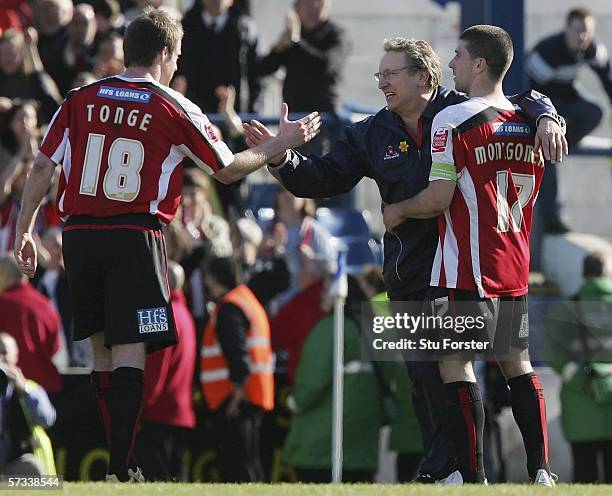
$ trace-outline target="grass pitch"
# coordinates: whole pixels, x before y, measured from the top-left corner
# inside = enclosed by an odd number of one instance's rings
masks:
[[[609,496],[612,492],[612,485],[583,485],[561,484],[552,489],[530,485],[510,484],[499,484],[488,486],[457,486],[410,484],[397,485],[387,484],[345,484],[341,485],[273,484],[186,484],[152,483],[133,485],[106,484],[101,482],[94,483],[64,483],[63,490],[45,491],[31,491],[21,490],[12,494],[30,494],[34,496],[48,495],[53,496],[65,495],[102,496],[128,495],[141,496],[166,495],[179,496],[317,496],[484,496],[515,496],[547,495],[554,491],[554,496]]]

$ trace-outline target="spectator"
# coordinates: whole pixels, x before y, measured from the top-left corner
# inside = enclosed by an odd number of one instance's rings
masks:
[[[181,12],[174,7],[165,4],[164,0],[133,0],[133,6],[124,12],[125,23],[128,25],[139,16],[142,15],[147,7],[152,7],[163,11],[170,15],[174,20],[180,21],[182,17]]]
[[[268,319],[264,309],[250,290],[239,282],[236,267],[231,258],[214,258],[208,263],[205,279],[210,296],[218,303],[205,330],[201,352],[201,380],[204,396],[209,408],[213,413],[214,432],[218,434],[217,452],[222,482],[256,482],[265,480],[260,458],[260,433],[263,413],[274,408],[274,390],[273,359],[270,344],[270,332]]]
[[[59,316],[47,298],[38,293],[27,281],[27,277],[20,272],[14,258],[11,254],[2,254],[0,258],[0,329],[12,335],[16,339],[20,352],[19,365],[25,376],[32,379],[45,388],[48,393],[55,393],[61,391],[61,378],[52,360],[60,345],[60,323]]]
[[[547,345],[549,365],[561,376],[561,418],[564,435],[571,446],[573,462],[573,481],[577,483],[596,483],[600,478],[598,474],[599,460],[602,459],[603,481],[608,484],[612,481],[612,403],[599,401],[594,392],[593,383],[598,367],[612,368],[612,350],[606,345],[612,338],[612,283],[606,270],[604,260],[598,253],[586,256],[583,263],[584,282],[573,300],[561,304],[554,309],[545,321],[545,341]],[[609,371],[606,379],[597,379],[605,381],[608,390],[612,389],[612,376]]]
[[[257,31],[253,20],[242,13],[236,8],[232,8],[234,0],[195,0],[193,7],[184,15],[183,26],[185,33],[182,58],[179,62],[178,84],[184,88],[187,96],[205,112],[217,112],[219,100],[214,90],[220,86],[232,86],[236,89],[235,107],[238,112],[253,112],[260,92],[260,85],[256,73],[257,49]]]
[[[283,306],[276,316],[271,321],[272,348],[277,352],[283,350],[287,352],[287,360],[286,371],[289,384],[293,384],[294,379],[303,346],[315,324],[328,313],[323,307],[325,292],[330,273],[328,264],[305,251],[301,256],[300,271],[298,278],[299,284],[299,292]]]
[[[297,468],[299,479],[304,482],[330,482],[332,462],[331,449],[332,428],[333,350],[334,318],[331,314],[317,323],[304,344],[296,373],[292,396],[288,403],[295,411],[283,450],[283,460]],[[344,343],[343,482],[372,482],[378,466],[379,429],[382,421],[382,408],[379,384],[371,362],[362,360],[360,325],[362,305],[367,304],[367,299],[354,279],[349,276],[349,290],[345,306]]]
[[[0,332],[0,410],[3,414],[0,418],[0,473],[21,476],[55,475],[55,467],[51,443],[44,429],[51,427],[55,423],[56,413],[44,389],[35,382],[27,379],[18,365],[19,349],[16,340],[8,333]]]
[[[73,17],[66,27],[66,36],[57,53],[53,54],[51,61],[53,69],[49,67],[49,72],[55,71],[54,78],[63,96],[67,94],[73,81],[80,72],[88,72],[92,70],[94,62],[93,43],[96,31],[95,16],[93,7],[85,2],[74,7]]]
[[[44,68],[38,52],[38,34],[34,28],[29,28],[22,33],[15,31],[7,31],[0,38],[0,96],[12,99],[31,99],[40,103],[40,120],[45,123],[49,121],[60,104],[60,94],[56,85]]]
[[[308,112],[314,110],[321,112],[335,112],[337,105],[339,85],[350,47],[345,31],[329,19],[330,0],[295,0],[294,5],[295,11],[289,11],[287,18],[287,26],[285,31],[267,56],[261,59],[258,65],[258,73],[263,76],[273,73],[282,66],[286,69],[286,73],[283,88],[283,99],[294,112]]]
[[[94,61],[94,66],[93,71],[96,78],[102,78],[120,74],[124,69],[123,39],[117,32],[111,31],[100,39]]]
[[[178,342],[175,346],[160,350],[147,357],[145,368],[145,403],[142,414],[143,424],[138,436],[136,455],[147,479],[166,481],[179,479],[182,465],[182,441],[186,433],[194,428],[196,423],[192,400],[192,380],[194,375],[196,351],[196,337],[194,321],[187,308],[182,288],[184,283],[184,272],[180,265],[173,261],[169,261],[168,273],[171,299],[177,330]]]
[[[206,259],[210,254],[223,257],[232,255],[232,248],[229,225],[223,217],[213,214],[213,208],[211,204],[211,187],[206,174],[197,168],[185,168],[183,177],[182,212],[181,217],[190,239],[189,243],[191,248],[187,256],[179,260],[186,272],[187,286],[186,291],[190,309],[195,320],[198,332],[203,329],[207,316],[206,306],[207,298],[204,287],[203,268]]]
[[[31,167],[33,159],[38,149],[38,137],[39,131],[37,127],[36,112],[33,102],[17,102],[7,113],[0,127],[0,157],[7,166],[0,165],[0,254],[10,249],[16,226],[17,219],[20,209],[21,199],[27,175]]]
[[[579,68],[585,64],[589,65],[600,79],[609,98],[612,99],[612,70],[607,49],[602,42],[594,38],[595,26],[595,17],[586,8],[574,8],[568,14],[564,31],[557,33],[542,40],[537,44],[528,58],[526,67],[532,88],[549,96],[560,115],[565,116],[567,127],[566,139],[571,152],[581,139],[595,129],[602,119],[603,111],[596,102],[588,98],[576,84],[576,80]],[[557,174],[557,166],[547,167],[539,198],[545,231],[552,233],[563,233],[569,229],[563,221],[558,197]]]
[[[40,56],[44,66],[48,73],[58,86],[61,96],[64,96],[67,90],[62,83],[65,77],[64,72],[65,68],[65,64],[63,60],[63,53],[67,40],[67,26],[72,19],[74,6],[71,0],[39,0],[35,14],[36,25],[39,32],[39,46]]]
[[[252,218],[240,218],[236,224],[234,245],[242,265],[244,280],[263,306],[267,308],[270,302],[289,287],[290,277],[286,260],[284,254],[284,242],[280,245],[269,232],[264,239],[264,234],[259,226]]]
[[[275,203],[276,220],[286,232],[285,255],[291,275],[291,284],[289,289],[282,294],[277,304],[279,308],[299,290],[300,259],[302,247],[307,247],[312,251],[313,256],[327,263],[330,272],[334,271],[336,260],[336,254],[329,231],[315,219],[316,207],[312,199],[299,198],[278,185]]]
[[[96,33],[94,43],[94,52],[98,51],[99,42],[113,32],[123,36],[125,29],[125,19],[121,11],[120,5],[117,0],[96,0],[93,5],[94,9],[96,24]]]
[[[91,340],[73,341],[74,325],[74,309],[70,296],[68,282],[65,270],[62,249],[62,229],[56,225],[46,229],[42,237],[42,245],[46,254],[33,280],[33,284],[38,291],[48,298],[61,317],[62,337],[63,344],[62,349],[64,354],[65,366],[76,367],[92,367]]]

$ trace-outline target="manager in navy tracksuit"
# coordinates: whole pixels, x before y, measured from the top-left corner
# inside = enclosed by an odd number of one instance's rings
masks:
[[[268,169],[295,196],[315,198],[332,196],[350,191],[364,176],[376,180],[384,204],[391,204],[413,196],[427,186],[431,164],[430,142],[431,125],[434,115],[443,108],[467,100],[466,96],[439,86],[441,75],[440,60],[427,42],[396,38],[385,41],[383,56],[375,77],[388,105],[375,115],[346,127],[343,134],[326,155],[319,157],[313,155],[306,157],[291,149]],[[429,283],[438,234],[436,219],[408,219],[394,232],[384,234],[384,274],[386,287],[391,300],[422,302]],[[409,362],[408,367],[414,386],[415,409],[422,429],[425,457],[420,469],[419,481],[441,480],[454,470],[454,457],[449,452],[449,437],[445,431],[446,425],[441,420],[444,410],[444,391],[436,362]],[[563,139],[561,129],[556,123],[556,111],[548,99],[535,92],[528,92],[515,99],[534,120],[548,114],[552,119],[541,119],[538,132],[544,141],[546,153],[560,154],[555,145]],[[269,131],[259,124],[245,125],[248,140],[254,143],[267,138]]]

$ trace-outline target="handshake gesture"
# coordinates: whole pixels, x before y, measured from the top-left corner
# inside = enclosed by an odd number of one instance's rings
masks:
[[[288,149],[298,147],[311,140],[319,134],[321,126],[321,117],[316,111],[295,121],[288,120],[288,107],[286,103],[283,103],[279,123],[279,130],[277,136],[258,120],[253,120],[249,123],[243,123],[246,143],[251,149],[260,145],[274,138],[283,140],[283,142],[288,144],[284,150],[270,160],[271,164],[276,165],[282,162]]]

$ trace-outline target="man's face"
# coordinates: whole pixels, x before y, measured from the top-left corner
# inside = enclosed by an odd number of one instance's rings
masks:
[[[76,8],[72,19],[68,25],[67,30],[69,36],[74,43],[85,46],[90,45],[94,39],[96,31],[96,25],[95,14],[93,8],[85,3]]]
[[[454,58],[450,61],[449,66],[452,70],[455,83],[455,90],[468,94],[474,78],[474,74],[473,70],[474,66],[474,61],[467,50],[464,41],[460,40],[456,49]]]
[[[19,355],[19,351],[17,346],[16,341],[8,336],[3,335],[0,339],[0,364],[6,364],[12,366],[16,366],[18,362]]]
[[[419,81],[421,77],[420,71],[413,71],[410,66],[404,53],[393,51],[389,51],[384,54],[380,61],[378,74],[379,74],[378,88],[383,92],[389,110],[397,112],[402,110],[405,107],[410,107],[418,98]]]
[[[171,80],[174,74],[177,69],[177,60],[181,53],[181,43],[180,40],[173,54],[168,53],[164,59],[162,65],[162,72],[161,76],[160,81],[163,85],[169,86]]]
[[[0,43],[0,68],[6,75],[13,75],[19,70],[22,64],[23,60],[18,48],[14,44],[13,42],[7,39]]]
[[[575,18],[567,25],[565,32],[565,37],[566,43],[569,49],[576,52],[578,51],[585,50],[590,44],[593,38],[595,30],[595,21],[593,17],[587,17],[583,19]]]

